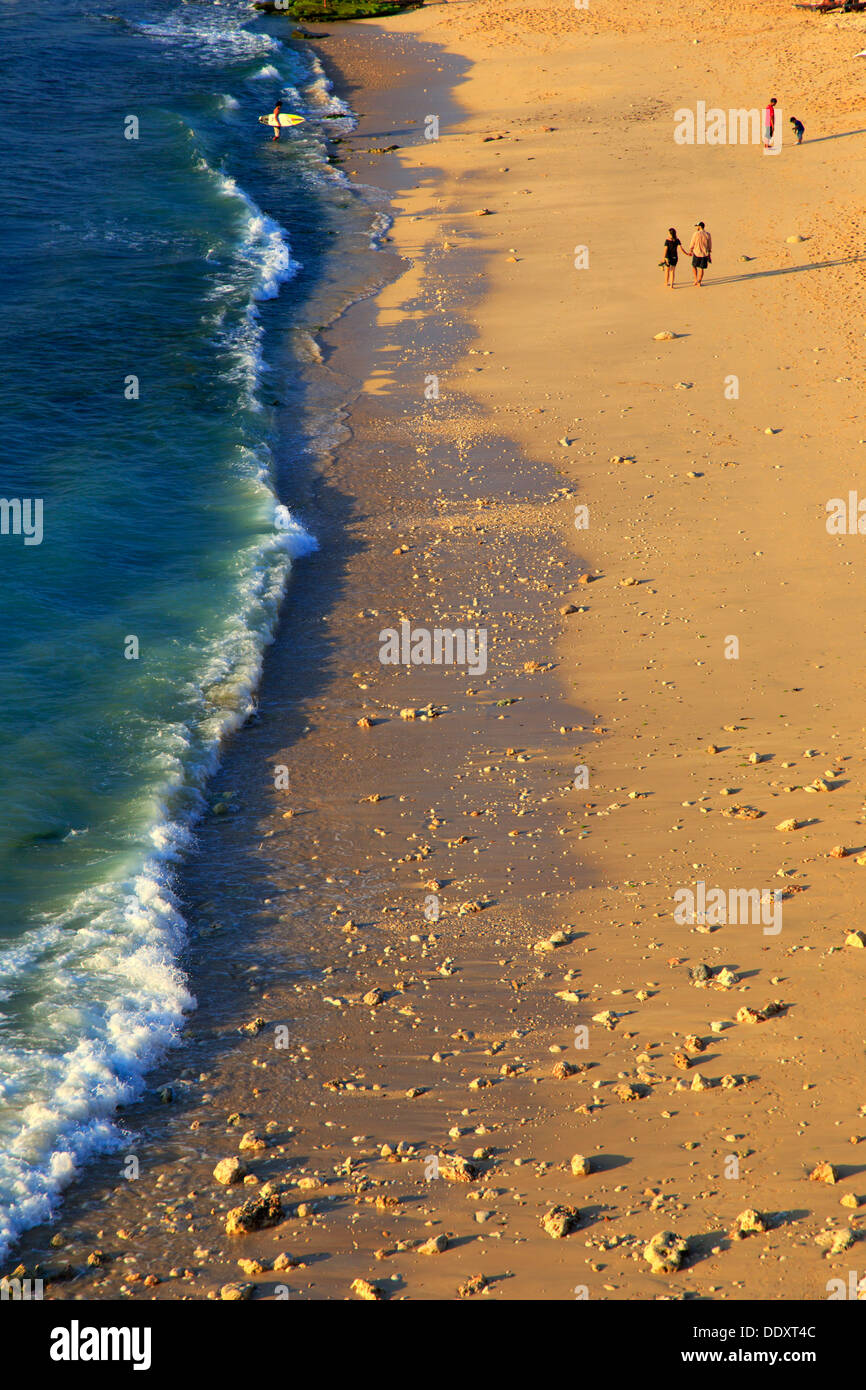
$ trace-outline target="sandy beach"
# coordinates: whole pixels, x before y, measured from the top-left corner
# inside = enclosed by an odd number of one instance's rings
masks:
[[[360,121],[334,154],[351,179],[386,190],[394,217],[376,271],[385,287],[324,327],[310,310],[323,361],[310,363],[342,425],[292,500],[320,547],[297,565],[252,722],[231,740],[179,891],[193,934],[186,966],[199,1007],[145,1102],[129,1109],[130,1152],[96,1161],[67,1194],[57,1224],[26,1235],[14,1258],[46,1276],[49,1299],[824,1300],[855,1269],[866,1194],[866,1098],[861,1087],[866,809],[858,488],[866,441],[861,412],[866,57],[866,15],[815,15],[778,0],[630,6],[455,0],[385,20],[310,28],[310,40]],[[778,97],[784,145],[678,143],[677,110],[760,108]],[[485,633],[483,659],[386,664],[381,633],[404,628]],[[713,234],[712,264],[699,291],[683,255],[672,293],[658,264],[671,225],[686,245],[700,220]],[[801,147],[789,136],[791,115],[806,125]]]

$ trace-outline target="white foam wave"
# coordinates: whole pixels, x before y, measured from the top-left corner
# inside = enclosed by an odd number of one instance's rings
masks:
[[[226,346],[230,377],[244,385],[248,408],[260,410],[257,394],[263,372],[268,369],[262,354],[263,332],[257,305],[278,296],[281,285],[293,277],[301,267],[291,254],[286,232],[276,221],[265,214],[233,178],[213,170],[202,161],[200,165],[216,182],[219,193],[236,204],[241,218],[238,241],[234,253],[235,262],[229,279],[214,284],[209,298],[216,307],[211,316],[217,339]],[[243,313],[226,323],[226,305],[237,293],[239,281],[246,284],[247,303]]]
[[[21,1230],[52,1217],[59,1195],[89,1156],[115,1147],[122,1141],[112,1118],[117,1105],[129,1103],[142,1091],[146,1069],[177,1040],[185,1013],[195,1005],[175,960],[184,938],[184,923],[158,860],[153,859],[128,881],[103,885],[73,901],[66,913],[28,938],[26,952],[17,952],[19,969],[27,955],[27,988],[39,998],[30,1013],[27,1040],[11,1038],[0,1051],[0,1191],[5,1195],[0,1211],[0,1254],[4,1254]]]
[[[246,225],[240,252],[259,272],[252,293],[253,300],[273,299],[279,292],[280,285],[297,273],[301,266],[291,255],[286,232],[275,220],[266,215],[231,176],[215,173],[222,193],[242,204],[246,214]]]
[[[352,129],[356,123],[354,115],[347,103],[333,92],[332,85],[325,72],[320,59],[314,51],[309,50],[307,56],[313,76],[312,80],[305,85],[305,96],[311,110],[322,116],[342,117]]]
[[[278,68],[272,64],[267,64],[255,72],[250,74],[247,79],[248,81],[267,80],[278,79],[280,75]]]
[[[229,62],[252,60],[282,50],[281,42],[271,34],[243,27],[251,20],[248,12],[215,14],[199,9],[184,6],[156,22],[142,22],[132,25],[136,30],[156,41],[192,50],[199,56],[222,66]]]
[[[375,214],[369,230],[369,244],[372,249],[381,249],[384,241],[393,224],[393,217],[388,213],[379,210]]]

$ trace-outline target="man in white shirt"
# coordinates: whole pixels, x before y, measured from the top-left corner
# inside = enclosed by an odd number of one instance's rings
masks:
[[[699,222],[696,226],[687,253],[691,255],[695,286],[700,287],[703,279],[704,273],[711,260],[712,244],[711,234],[706,230],[704,222]]]

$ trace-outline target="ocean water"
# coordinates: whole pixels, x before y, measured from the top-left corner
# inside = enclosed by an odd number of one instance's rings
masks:
[[[191,845],[222,735],[250,715],[260,666],[292,565],[316,544],[307,524],[278,499],[291,494],[292,453],[274,458],[275,411],[293,398],[291,336],[316,285],[352,297],[347,279],[368,255],[374,212],[325,159],[324,135],[350,120],[310,52],[280,41],[290,22],[263,18],[239,0],[218,3],[78,0],[0,0],[3,241],[0,269],[0,415],[2,431],[0,587],[0,1255],[23,1229],[55,1214],[60,1193],[89,1155],[118,1143],[114,1107],[140,1093],[148,1066],[176,1040],[193,1001],[179,964],[186,926],[172,887],[172,867]],[[256,120],[279,96],[309,119],[275,146]],[[15,535],[16,499],[42,527]]]

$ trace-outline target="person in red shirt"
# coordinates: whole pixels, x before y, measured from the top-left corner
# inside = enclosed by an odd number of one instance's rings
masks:
[[[770,148],[772,144],[775,127],[775,110],[777,103],[777,99],[772,97],[764,111],[764,140],[765,148]]]

